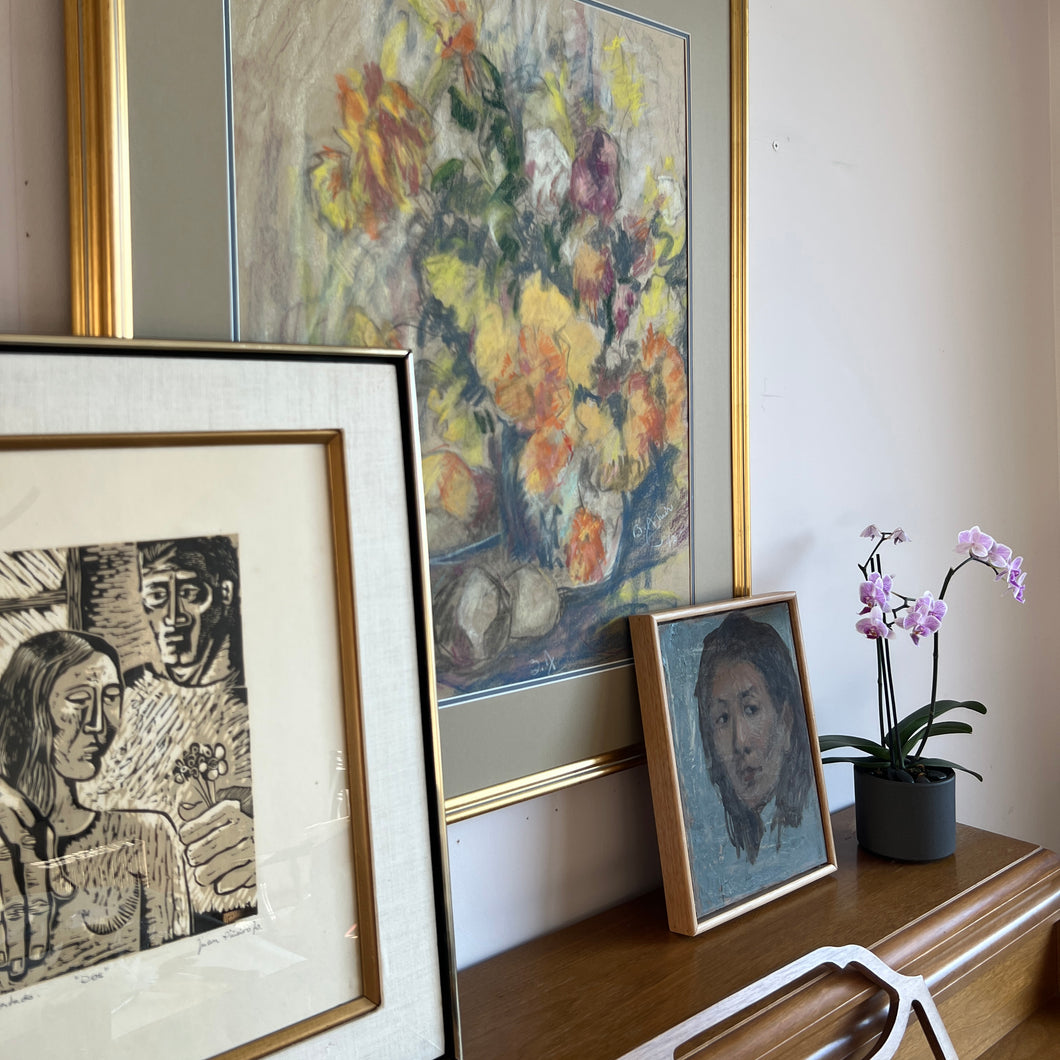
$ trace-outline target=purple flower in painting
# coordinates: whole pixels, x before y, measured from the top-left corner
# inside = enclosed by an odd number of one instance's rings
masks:
[[[613,304],[614,321],[617,334],[622,335],[628,326],[634,309],[636,305],[636,294],[630,286],[622,284],[616,288]]]
[[[868,524],[860,534],[861,537],[865,538],[874,539],[880,535],[880,532],[875,524]]]
[[[959,533],[956,551],[960,554],[966,554],[975,559],[985,561],[995,543],[992,537],[982,532],[977,524],[970,529]]]
[[[897,527],[892,534],[892,540],[894,544],[898,544],[910,541],[910,539],[902,527]]]
[[[881,607],[873,606],[864,617],[860,618],[856,624],[855,630],[869,639],[885,639],[893,636],[893,630],[885,623]]]
[[[893,579],[888,575],[882,575],[874,570],[867,579],[860,584],[860,600],[864,607],[860,614],[867,614],[874,606],[884,611],[889,610],[889,601]]]
[[[938,630],[947,611],[947,606],[943,600],[936,600],[930,591],[926,591],[915,602],[911,609],[901,620],[902,628],[909,632],[914,645],[918,644],[920,638],[934,634]]]
[[[588,133],[581,143],[579,153],[573,164],[569,194],[572,203],[582,211],[600,216],[606,221],[611,221],[620,199],[618,146],[612,137],[602,129],[594,129]]]

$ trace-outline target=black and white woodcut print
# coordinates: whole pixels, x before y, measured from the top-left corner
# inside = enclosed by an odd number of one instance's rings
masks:
[[[256,912],[257,899],[247,690],[243,666],[238,539],[234,534],[0,552],[0,995],[186,936],[219,928]]]

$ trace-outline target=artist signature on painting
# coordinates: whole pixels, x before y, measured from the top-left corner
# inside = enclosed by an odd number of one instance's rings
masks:
[[[37,995],[29,993],[18,996],[0,999],[0,1010],[2,1010],[37,1000]]]
[[[200,954],[207,948],[215,946],[242,936],[259,934],[263,929],[261,921],[256,919],[245,923],[232,925],[219,932],[214,933],[198,940],[198,953]]]
[[[631,532],[634,541],[642,542],[649,548],[654,550],[669,549],[678,543],[677,535],[671,530],[664,530],[674,509],[673,504],[661,504],[651,515],[635,520],[632,525]]]
[[[552,655],[546,650],[541,658],[532,660],[529,664],[529,670],[532,677],[536,677],[549,676],[557,672],[558,667],[556,661]]]
[[[92,982],[101,981],[106,978],[106,970],[99,970],[89,973],[75,973],[74,976],[75,981],[81,984],[87,984]]]

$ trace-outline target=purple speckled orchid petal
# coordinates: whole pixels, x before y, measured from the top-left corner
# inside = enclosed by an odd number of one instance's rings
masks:
[[[886,623],[883,618],[883,612],[879,607],[873,606],[868,613],[857,622],[855,627],[858,632],[869,639],[889,638],[893,635],[893,631]]]
[[[885,611],[889,609],[891,588],[894,579],[888,575],[882,575],[877,572],[872,572],[866,581],[862,582],[859,588],[860,601],[866,607],[862,614],[867,613],[871,607],[876,606]]]
[[[960,554],[965,554],[977,559],[985,560],[994,546],[994,539],[989,535],[981,531],[977,524],[970,529],[959,533],[956,551]]]
[[[986,558],[986,562],[1003,573],[1007,570],[1012,557],[1012,549],[1006,545],[995,541]]]

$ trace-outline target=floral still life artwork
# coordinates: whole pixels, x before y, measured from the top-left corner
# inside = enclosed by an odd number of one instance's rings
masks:
[[[1013,556],[1013,550],[975,526],[958,534],[955,550],[961,558],[948,568],[937,596],[927,590],[915,597],[897,591],[892,574],[885,574],[881,550],[886,541],[898,546],[910,540],[903,528],[883,532],[871,524],[860,535],[875,542],[864,564],[858,564],[862,579],[859,592],[862,609],[854,626],[860,635],[876,643],[879,740],[847,735],[821,735],[820,746],[822,753],[848,747],[862,753],[856,756],[834,756],[821,759],[823,763],[850,762],[859,768],[870,769],[891,780],[922,783],[946,780],[956,768],[983,780],[980,774],[954,762],[925,756],[926,743],[931,736],[972,733],[972,726],[964,720],[938,720],[944,715],[959,709],[985,715],[986,707],[976,700],[960,701],[938,698],[939,658],[939,633],[949,609],[945,597],[955,574],[967,566],[984,566],[1017,602],[1023,603],[1026,577],[1022,556]],[[913,646],[930,637],[932,645],[932,673],[929,703],[900,718],[893,684],[891,642],[902,633],[908,634]]]
[[[440,697],[454,699],[629,661],[627,614],[685,604],[690,596],[686,36],[607,8],[574,0],[492,3],[473,0],[316,1],[311,4],[258,0],[233,6],[233,95],[241,336],[245,340],[404,347],[414,350]]]

